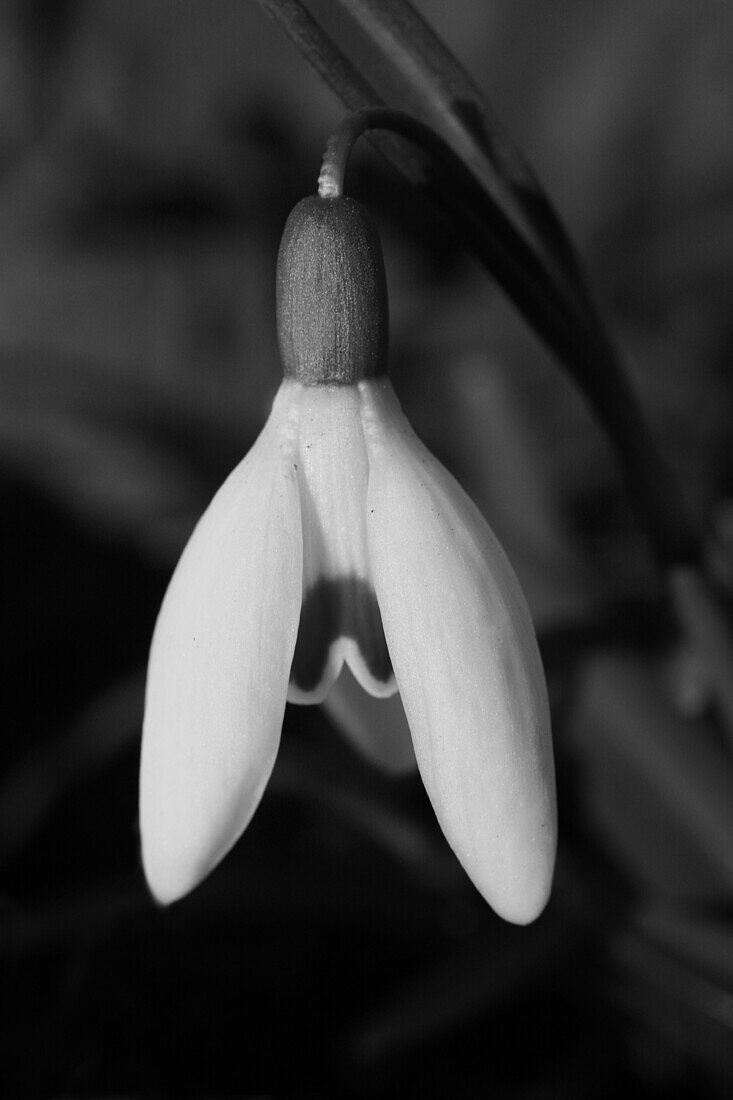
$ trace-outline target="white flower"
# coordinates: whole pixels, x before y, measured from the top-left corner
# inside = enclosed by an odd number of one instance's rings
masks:
[[[160,612],[151,648],[141,764],[140,820],[144,869],[152,892],[163,904],[176,900],[198,884],[237,841],[257,807],[275,762],[286,700],[317,703],[326,697],[346,663],[363,690],[381,698],[399,692],[408,720],[419,770],[443,831],[474,884],[501,917],[522,924],[534,919],[545,905],[551,884],[556,838],[554,776],[545,681],[529,612],[513,571],[486,522],[458,484],[415,436],[387,378],[362,378],[349,384],[306,384],[292,377],[283,380],[270,416],[254,447],[222,486],[196,528],[177,567]],[[376,730],[373,756],[385,756]]]

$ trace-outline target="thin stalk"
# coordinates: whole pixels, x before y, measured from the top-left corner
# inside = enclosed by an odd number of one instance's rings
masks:
[[[284,34],[296,47],[349,110],[353,111],[383,105],[382,97],[350,61],[299,0],[259,0],[260,5]],[[405,142],[388,134],[382,134],[370,139],[373,146],[411,185],[424,186],[426,179],[424,158]]]
[[[461,64],[408,0],[339,0],[379,54],[382,68],[396,75],[408,90],[409,99],[404,108],[415,113],[439,132],[482,182],[497,205],[541,254],[548,269],[556,266],[556,277],[567,283],[566,292],[578,292],[583,299],[584,284],[575,250],[531,167],[500,124],[483,95]]]

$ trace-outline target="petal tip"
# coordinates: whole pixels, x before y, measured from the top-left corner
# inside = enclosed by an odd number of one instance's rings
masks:
[[[216,858],[205,860],[195,856],[189,845],[184,846],[167,840],[162,836],[151,835],[151,830],[141,827],[142,840],[141,847],[142,868],[149,891],[156,903],[161,906],[167,906],[179,900],[194,889],[205,878],[218,862]]]
[[[495,896],[487,898],[491,906],[500,917],[510,923],[521,926],[525,926],[533,922],[540,917],[546,907],[550,897],[553,877],[551,869],[549,875],[545,874],[532,883],[524,883],[516,889],[502,892],[500,899]]]
[[[511,861],[503,867],[494,867],[483,888],[482,882],[474,878],[475,884],[496,913],[505,920],[516,925],[528,925],[540,916],[548,903],[552,890],[556,853],[556,829],[554,820],[550,820],[547,824],[540,826],[541,833],[530,846],[512,854]]]

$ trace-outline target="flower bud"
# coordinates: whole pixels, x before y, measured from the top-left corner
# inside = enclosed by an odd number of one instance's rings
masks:
[[[386,372],[388,336],[388,309],[384,264],[377,230],[366,208],[349,197],[325,198],[310,196],[298,203],[289,216],[280,247],[277,270],[277,325],[284,374],[306,385],[350,385]]]

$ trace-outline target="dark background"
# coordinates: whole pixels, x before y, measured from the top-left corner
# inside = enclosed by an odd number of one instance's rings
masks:
[[[672,624],[661,585],[601,433],[568,380],[442,223],[367,149],[354,155],[349,185],[374,213],[383,236],[390,289],[392,380],[418,432],[478,501],[509,552],[535,614],[552,700],[562,832],[556,887],[546,914],[526,930],[503,924],[476,895],[442,839],[418,779],[389,780],[358,759],[318,708],[288,708],[281,754],[257,817],[230,857],[190,898],[163,912],[148,899],[138,861],[137,773],[146,655],[156,612],[178,552],[217,485],[253,442],[280,379],[274,328],[274,262],[289,208],[314,189],[323,142],[343,110],[255,4],[246,0],[5,0],[0,6],[0,545],[3,712],[0,769],[0,1078],[8,1095],[99,1096],[727,1096],[733,1080],[733,736],[716,708],[704,666]],[[418,4],[469,70],[539,173],[578,246],[654,433],[705,536],[707,564],[729,604],[732,587],[731,388],[733,237],[733,17],[728,2],[678,0],[492,0]]]

